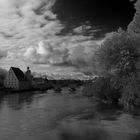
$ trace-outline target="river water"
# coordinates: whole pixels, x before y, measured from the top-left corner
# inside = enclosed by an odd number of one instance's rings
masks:
[[[133,116],[125,113],[120,109],[113,107],[108,106],[105,104],[101,103],[93,98],[88,98],[80,96],[77,94],[67,94],[68,90],[64,89],[61,93],[57,93],[52,90],[47,91],[42,93],[40,92],[31,92],[1,95],[0,100],[0,140],[140,140],[140,116]]]

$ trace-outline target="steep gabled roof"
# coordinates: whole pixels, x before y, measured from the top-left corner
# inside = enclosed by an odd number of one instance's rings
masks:
[[[19,81],[27,81],[27,80],[24,73],[23,74],[23,70],[22,72],[19,68],[13,67],[11,67],[11,68]]]

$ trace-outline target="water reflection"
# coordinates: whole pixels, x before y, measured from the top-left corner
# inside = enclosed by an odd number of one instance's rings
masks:
[[[53,90],[49,90],[45,92],[31,92],[11,94],[1,94],[0,97],[0,140],[46,140],[86,140],[84,139],[91,140],[136,140],[140,139],[140,116],[134,117],[131,115],[123,113],[122,109],[114,106],[107,105],[92,98],[88,98],[72,94],[67,94],[72,92],[65,88],[59,93]],[[78,88],[77,91],[78,95],[79,95],[80,91]]]
[[[33,94],[34,93],[23,93],[25,94],[19,93],[17,93],[13,95],[7,95],[4,97],[4,101],[8,104],[8,107],[13,109],[14,110],[18,110],[22,109],[25,105],[29,105],[29,107],[31,103],[33,99],[32,100]]]
[[[137,134],[134,136],[133,136],[132,140],[140,140],[140,133],[138,134]]]
[[[102,128],[98,128],[97,125],[82,123],[72,123],[74,124],[69,124],[69,125],[64,124],[60,127],[57,128],[56,132],[54,132],[52,136],[51,134],[48,138],[51,140],[109,140],[110,138],[110,137],[107,132],[103,129]]]
[[[118,106],[106,104],[102,102],[100,102],[98,101],[96,105],[96,110],[99,115],[100,113],[101,119],[105,120],[116,121],[121,115],[123,111],[122,108],[118,107]]]

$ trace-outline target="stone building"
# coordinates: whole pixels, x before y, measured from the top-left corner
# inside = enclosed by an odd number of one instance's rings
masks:
[[[7,75],[6,76],[5,80],[4,81],[4,85],[7,89],[8,88],[16,90],[26,90],[31,88],[31,81],[30,76],[31,78],[31,70],[30,73],[27,72],[25,73],[29,73],[26,75],[26,74],[25,75],[23,71],[18,68],[14,67],[11,67]],[[29,69],[28,67],[27,71],[29,70]]]

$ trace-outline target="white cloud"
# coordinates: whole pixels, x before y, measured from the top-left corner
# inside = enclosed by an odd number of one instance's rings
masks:
[[[81,70],[85,72],[86,70],[88,71],[92,71],[94,67],[93,66],[93,59],[95,51],[98,49],[100,43],[101,45],[102,41],[83,40],[83,37],[79,38],[79,40],[75,39],[73,38],[75,37],[67,36],[67,37],[65,36],[64,38],[62,37],[56,41],[55,42],[54,44],[48,41],[41,41],[38,46],[31,47],[27,49],[24,55],[26,61],[30,61],[35,64],[44,64],[54,66],[72,67],[77,68],[77,70],[81,71]],[[81,38],[81,42],[80,40]],[[85,38],[86,40],[86,37]]]
[[[64,26],[57,17],[57,15],[52,12],[52,6],[55,4],[56,0],[0,0],[0,49],[5,50],[3,51],[8,51],[8,56],[4,62],[7,63],[14,59],[21,63],[40,64],[48,65],[52,66],[57,65],[69,66],[78,67],[84,66],[85,64],[90,66],[90,62],[94,54],[95,49],[101,44],[102,40],[96,41],[92,41],[93,34],[99,30],[91,27],[93,26],[87,24],[87,23],[73,29],[72,34],[68,34],[64,36],[62,35],[57,35],[65,28]],[[89,36],[85,35],[86,32],[90,32]]]
[[[31,45],[37,43],[45,38],[49,35],[53,35],[58,32],[62,29],[62,26],[56,18],[56,15],[52,13],[51,9],[55,1],[55,0],[6,0],[0,0],[0,37],[0,46],[4,48],[5,47],[11,48],[11,45],[16,44],[16,47],[23,46]]]
[[[5,51],[0,50],[0,59],[8,57],[7,56],[7,52]]]
[[[56,64],[63,63],[64,59],[68,52],[66,48],[54,48],[54,46],[51,46],[48,42],[44,41],[41,41],[38,45],[37,47],[32,47],[28,48],[24,54],[25,59],[28,60],[29,60],[34,63],[41,64],[52,64],[52,65]]]

